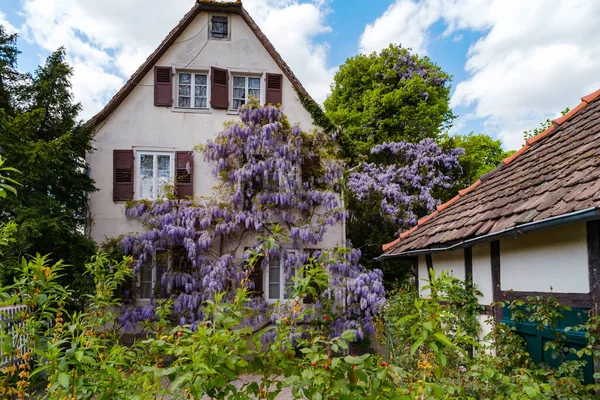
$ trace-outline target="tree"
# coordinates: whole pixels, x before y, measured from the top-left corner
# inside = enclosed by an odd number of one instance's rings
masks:
[[[460,148],[465,152],[458,158],[460,171],[455,172],[456,179],[453,185],[443,194],[437,196],[443,201],[448,200],[455,195],[457,191],[469,186],[474,183],[483,175],[500,166],[503,160],[515,152],[503,150],[501,141],[492,139],[491,137],[485,134],[475,134],[472,132],[468,134],[462,134],[452,135],[446,134],[441,137],[439,141],[441,147],[448,151],[453,149]]]
[[[23,186],[18,193],[0,204],[0,213],[18,225],[15,244],[5,251],[5,261],[7,265],[18,263],[21,257],[31,253],[51,254],[55,261],[61,259],[70,266],[63,279],[82,292],[85,285],[82,277],[85,263],[95,251],[95,245],[84,233],[87,217],[87,195],[95,189],[93,181],[88,175],[85,153],[92,150],[91,144],[93,129],[76,120],[82,106],[73,103],[70,82],[72,71],[65,61],[65,51],[61,48],[49,56],[45,64],[39,67],[31,79],[20,83],[18,106],[13,104],[14,115],[0,109],[0,154],[8,164],[22,172],[17,178]],[[2,280],[9,279],[13,271],[2,270]]]
[[[421,57],[400,46],[391,45],[379,53],[375,52],[369,55],[359,55],[348,59],[335,75],[331,93],[324,103],[327,116],[341,128],[339,140],[343,156],[347,158],[352,166],[358,164],[360,156],[369,158],[371,147],[386,142],[406,141],[415,143],[425,138],[435,138],[449,126],[454,117],[449,105],[450,91],[450,76],[426,57]]]
[[[123,249],[137,258],[136,273],[152,260],[156,249],[169,249],[173,261],[171,269],[164,274],[153,296],[167,296],[173,299],[178,322],[195,324],[203,319],[206,301],[214,299],[217,293],[225,291],[230,300],[243,280],[259,276],[276,260],[282,260],[286,279],[289,283],[295,273],[311,260],[316,260],[331,276],[325,292],[315,294],[315,308],[334,317],[331,324],[334,333],[339,334],[346,329],[355,329],[359,336],[374,329],[372,318],[379,310],[384,300],[380,270],[365,270],[359,263],[360,251],[348,248],[318,249],[328,228],[340,224],[345,214],[338,192],[344,166],[331,158],[332,138],[320,132],[304,134],[298,126],[291,126],[281,111],[274,107],[260,107],[255,102],[240,111],[240,122],[227,124],[218,137],[197,149],[215,167],[213,173],[219,180],[215,197],[180,200],[169,198],[151,203],[142,201],[131,203],[126,214],[132,218],[140,218],[147,230],[124,238]],[[125,325],[154,317],[154,304],[147,307],[132,307],[124,313],[122,320]],[[257,296],[252,305],[256,310],[267,310],[262,296]],[[256,260],[255,254],[264,254],[260,261]],[[286,290],[285,282],[280,282],[281,290]]]
[[[361,249],[363,255],[362,264],[372,268],[377,265],[373,259],[381,254],[381,245],[390,241],[402,231],[417,224],[417,219],[432,212],[441,203],[436,194],[453,186],[456,172],[460,170],[458,159],[463,153],[462,148],[445,151],[437,145],[433,139],[424,139],[416,144],[404,142],[394,143],[385,143],[376,146],[370,151],[375,163],[365,163],[358,169],[351,173],[348,178],[348,199],[350,214],[348,225],[348,236],[352,243]],[[387,285],[407,271],[403,264],[398,262],[383,265]]]
[[[16,84],[20,76],[16,68],[17,64],[17,57],[19,53],[17,46],[17,34],[8,34],[5,29],[4,26],[0,25],[0,109],[4,109],[8,114],[12,114],[14,110],[12,102],[14,94],[13,92]]]

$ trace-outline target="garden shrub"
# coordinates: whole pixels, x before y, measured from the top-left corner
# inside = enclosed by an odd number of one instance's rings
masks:
[[[60,263],[50,265],[47,257],[39,256],[23,262],[14,285],[0,289],[1,299],[24,303],[28,309],[14,319],[29,351],[22,354],[2,329],[2,352],[14,360],[0,372],[1,398],[81,399],[165,399],[170,398],[273,399],[287,386],[294,398],[333,399],[593,399],[597,386],[583,384],[576,365],[559,368],[533,364],[524,349],[523,341],[508,324],[497,324],[484,342],[476,341],[470,314],[479,307],[465,307],[464,301],[476,304],[476,290],[445,274],[431,277],[428,297],[418,297],[413,286],[404,285],[390,294],[381,325],[390,327],[396,342],[397,356],[388,362],[373,354],[357,356],[346,353],[350,343],[356,339],[356,331],[348,330],[339,335],[334,334],[332,317],[325,307],[317,312],[298,299],[323,291],[330,280],[325,258],[310,258],[293,282],[291,302],[276,304],[270,317],[274,324],[258,329],[242,322],[257,312],[250,306],[249,271],[241,280],[231,302],[221,292],[205,302],[203,319],[194,324],[172,325],[173,300],[156,301],[153,317],[143,321],[144,336],[128,347],[121,344],[123,328],[118,324],[119,286],[132,275],[133,259],[126,257],[116,262],[98,253],[85,268],[96,286],[85,312],[68,313],[63,307],[71,292],[56,281],[64,269]],[[506,306],[524,310],[523,317],[547,324],[556,304],[551,300],[544,300],[544,304],[511,303]],[[574,353],[597,356],[598,317],[593,316],[585,323],[572,329],[585,330],[589,345]],[[253,374],[254,382],[239,383],[242,374]],[[264,254],[256,251],[249,261],[255,262]],[[473,356],[467,349],[474,347]]]

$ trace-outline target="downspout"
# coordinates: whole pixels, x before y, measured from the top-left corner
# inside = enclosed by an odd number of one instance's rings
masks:
[[[496,240],[496,239],[513,235],[515,236],[536,231],[565,225],[579,222],[583,222],[591,220],[600,219],[600,206],[590,208],[537,221],[516,225],[501,231],[465,240],[450,246],[435,248],[412,250],[396,254],[384,254],[374,259],[377,261],[381,261],[389,259],[406,257],[425,254],[430,254],[462,248],[469,247],[478,243]]]

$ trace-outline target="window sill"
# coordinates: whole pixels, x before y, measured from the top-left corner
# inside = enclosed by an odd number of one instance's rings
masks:
[[[239,110],[227,110],[226,113],[228,115],[239,115]]]
[[[212,110],[207,108],[207,109],[188,108],[172,107],[171,106],[171,110],[172,112],[185,113],[206,114],[212,114]]]

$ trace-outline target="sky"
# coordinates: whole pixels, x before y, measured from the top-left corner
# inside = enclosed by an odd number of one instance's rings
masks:
[[[400,44],[423,56],[427,56],[453,76],[451,102],[456,119],[450,133],[484,133],[501,140],[506,149],[518,149],[523,143],[523,131],[537,127],[541,121],[559,116],[562,109],[576,106],[582,97],[600,88],[600,41],[597,34],[597,24],[600,20],[600,2],[585,0],[255,0],[242,0],[243,4],[314,98],[321,103],[326,99],[337,68],[350,56],[381,50],[390,43]],[[194,0],[2,0],[0,7],[0,23],[10,32],[19,33],[19,70],[32,72],[55,49],[65,45],[74,73],[72,81],[75,100],[83,104],[82,118],[87,119],[101,109],[182,17],[194,5]]]

